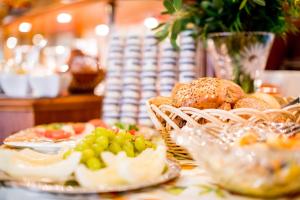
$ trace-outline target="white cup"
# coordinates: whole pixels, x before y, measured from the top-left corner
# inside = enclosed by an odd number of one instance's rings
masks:
[[[32,89],[32,95],[35,97],[54,97],[58,96],[59,93],[61,88],[61,80],[58,74],[52,74],[50,75],[39,76],[31,75],[29,78],[29,82]]]
[[[29,92],[28,76],[23,74],[4,73],[1,77],[1,82],[2,88],[4,92],[7,96],[14,97],[24,97],[28,96]]]

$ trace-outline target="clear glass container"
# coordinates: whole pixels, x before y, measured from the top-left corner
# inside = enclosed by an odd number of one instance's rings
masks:
[[[207,64],[213,66],[217,77],[232,80],[238,84],[241,85],[245,92],[252,92],[262,84],[261,77],[263,70],[265,69],[270,50],[272,46],[275,34],[267,32],[226,32],[222,33],[213,33],[208,35],[207,44]]]
[[[297,193],[300,189],[300,150],[292,150],[281,148],[273,148],[260,142],[250,145],[243,146],[233,145],[240,137],[249,130],[249,127],[241,127],[231,128],[237,132],[231,133],[220,132],[218,136],[210,133],[205,129],[201,128],[184,128],[180,131],[172,132],[171,137],[175,140],[177,144],[186,148],[191,155],[200,167],[204,167],[207,172],[216,182],[217,184],[230,191],[241,194],[266,198],[281,196],[288,194]],[[263,136],[267,136],[270,129],[265,129],[257,126],[259,134],[262,134],[260,139],[264,140]],[[224,143],[219,137],[225,137],[229,138],[229,135],[233,143]]]

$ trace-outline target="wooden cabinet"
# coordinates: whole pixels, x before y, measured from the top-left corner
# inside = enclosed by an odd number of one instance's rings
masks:
[[[0,141],[1,141],[10,134],[19,130],[30,127],[40,124],[56,122],[84,122],[89,120],[93,118],[100,118],[101,114],[102,97],[91,95],[76,95],[74,96],[70,96],[54,98],[28,99],[20,99],[4,98],[0,98]]]

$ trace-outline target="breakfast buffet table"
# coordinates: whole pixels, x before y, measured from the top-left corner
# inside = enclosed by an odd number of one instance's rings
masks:
[[[258,198],[244,197],[230,193],[212,183],[212,181],[208,175],[200,168],[192,165],[182,165],[182,169],[180,177],[173,181],[164,184],[149,188],[123,193],[92,194],[88,195],[74,195],[54,194],[42,192],[38,192],[17,188],[0,187],[0,200],[14,200],[18,199],[27,200],[37,199],[50,200],[216,200],[220,199],[225,200],[259,200]],[[300,197],[293,197],[281,199],[279,200],[291,199],[295,200],[300,199]]]

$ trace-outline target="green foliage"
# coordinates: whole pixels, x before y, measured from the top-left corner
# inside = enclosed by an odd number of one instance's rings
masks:
[[[158,38],[162,40],[169,36],[170,36],[173,46],[177,47],[176,40],[180,32],[189,29],[193,30],[195,36],[201,36],[202,38],[206,38],[207,34],[214,32],[231,32],[254,31],[261,31],[272,32],[276,34],[282,35],[289,31],[294,32],[298,30],[293,23],[293,19],[299,17],[300,9],[299,0],[197,0],[192,3],[183,3],[182,0],[164,0],[164,5],[166,9],[163,13],[171,15],[170,20],[165,23],[161,24],[156,28]]]

